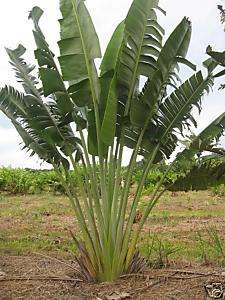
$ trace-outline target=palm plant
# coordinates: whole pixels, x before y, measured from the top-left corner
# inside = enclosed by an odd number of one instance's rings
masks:
[[[167,173],[159,182],[136,229],[133,231],[133,224],[142,193],[146,177],[153,164],[171,156],[178,144],[179,138],[196,122],[191,112],[195,105],[200,111],[202,95],[214,84],[212,71],[204,78],[201,71],[195,73],[182,84],[178,75],[180,64],[184,64],[195,71],[195,66],[185,58],[187,53],[191,36],[191,24],[187,17],[183,19],[163,44],[164,29],[157,22],[157,12],[164,12],[158,5],[158,0],[134,0],[126,17],[117,27],[109,43],[98,72],[94,60],[101,57],[99,41],[90,16],[83,0],[60,0],[62,18],[59,22],[61,38],[59,42],[60,56],[57,60],[51,50],[39,25],[39,21],[44,11],[35,6],[28,17],[34,22],[34,36],[37,47],[34,53],[39,67],[39,79],[34,76],[34,66],[27,64],[23,57],[26,50],[21,44],[14,50],[6,49],[18,80],[24,88],[24,92],[20,92],[11,87],[6,86],[0,90],[0,108],[12,122],[23,140],[25,148],[53,166],[61,181],[74,209],[80,230],[80,237],[73,236],[78,248],[77,260],[80,265],[83,276],[89,280],[104,281],[113,281],[123,273],[140,270],[143,262],[138,253],[137,244],[140,233],[151,211],[162,194],[160,188]],[[132,173],[139,155],[146,157],[142,177],[132,200],[128,200],[132,179]],[[75,189],[71,177],[70,168],[79,174],[81,163],[84,171],[84,179],[80,176],[79,189]],[[132,153],[124,178],[122,178],[122,162],[127,153],[126,147],[131,149]],[[211,135],[210,142],[216,137]]]

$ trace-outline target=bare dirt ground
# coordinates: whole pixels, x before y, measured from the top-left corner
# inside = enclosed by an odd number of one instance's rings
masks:
[[[206,299],[206,294],[204,285],[214,282],[220,282],[225,285],[225,277],[222,269],[218,268],[217,269],[204,266],[179,266],[172,266],[169,268],[159,270],[149,269],[144,273],[137,276],[126,276],[114,283],[94,284],[83,282],[76,276],[76,272],[71,268],[76,266],[70,261],[59,262],[44,257],[28,256],[2,256],[0,259],[0,292],[1,290],[0,299],[4,300],[25,299],[75,299],[73,300],[94,299],[98,300],[109,299],[113,300],[126,299],[135,299],[139,300],[146,299]]]
[[[72,269],[76,265],[71,261],[64,261],[64,263],[58,262],[46,257],[28,256],[0,256],[0,300],[28,299],[59,299],[90,300],[94,299],[99,300],[107,299],[111,300],[130,299],[138,300],[157,299],[180,299],[195,300],[207,299],[204,286],[213,282],[219,282],[225,285],[225,276],[223,269],[203,266],[172,266],[169,268],[158,270],[150,269],[143,273],[137,276],[128,276],[124,277],[112,284],[107,283],[101,284],[92,284],[82,281],[76,276],[76,272]]]

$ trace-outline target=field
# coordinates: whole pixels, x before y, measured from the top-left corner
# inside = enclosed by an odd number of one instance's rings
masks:
[[[140,244],[141,252],[149,261],[151,267],[138,281],[132,277],[120,280],[114,284],[88,285],[74,280],[74,269],[73,254],[76,250],[69,231],[76,233],[76,226],[70,205],[64,196],[55,196],[51,194],[11,196],[2,193],[0,197],[0,272],[4,273],[6,277],[0,276],[1,299],[103,299],[112,292],[127,293],[135,299],[176,299],[204,299],[204,284],[212,280],[224,280],[213,274],[221,275],[225,264],[225,243],[224,239],[225,227],[225,198],[222,194],[215,194],[210,190],[198,192],[167,192],[151,215],[142,233]],[[150,196],[144,195],[139,210],[140,214]],[[6,281],[5,277],[11,279]],[[138,214],[136,220],[138,224]]]

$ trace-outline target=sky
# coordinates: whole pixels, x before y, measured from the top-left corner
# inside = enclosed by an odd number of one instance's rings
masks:
[[[27,19],[29,11],[34,6],[40,6],[45,12],[41,25],[48,41],[54,52],[58,53],[57,42],[59,39],[59,28],[57,20],[60,18],[59,5],[59,0],[21,0],[19,1],[11,0],[0,1],[0,9],[1,13],[0,24],[1,31],[0,38],[0,86],[7,84],[19,87],[15,79],[7,58],[4,47],[15,48],[21,42],[27,49],[27,58],[29,62],[34,62],[33,51],[35,48],[32,33],[32,24]],[[185,15],[191,20],[193,29],[192,38],[188,54],[188,58],[198,66],[198,68],[202,68],[201,62],[208,58],[205,52],[208,45],[219,51],[225,51],[225,33],[222,26],[219,21],[219,13],[217,9],[218,4],[225,4],[225,0],[190,0],[186,1],[178,0],[161,0],[160,5],[167,13],[166,17],[161,15],[159,19],[160,24],[164,27],[168,36],[174,28],[181,20]],[[86,0],[86,4],[93,19],[100,41],[103,53],[114,30],[117,25],[126,15],[132,0]],[[26,152],[21,150],[21,140],[16,131],[7,119],[0,112],[0,166],[6,166],[30,168],[44,168],[48,165],[42,164],[36,157],[30,158]],[[217,91],[221,81],[217,81],[214,87],[214,92],[204,97],[202,114],[198,118],[199,126],[197,132],[203,129],[208,123],[225,110],[225,91]],[[182,73],[184,79],[191,74],[186,67]],[[225,140],[221,142],[225,147]]]

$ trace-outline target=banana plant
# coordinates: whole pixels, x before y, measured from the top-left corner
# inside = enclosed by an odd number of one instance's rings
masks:
[[[224,157],[217,154],[211,155],[205,155],[199,158],[194,160],[191,166],[188,170],[188,172],[184,168],[184,172],[188,173],[183,176],[179,176],[174,183],[168,185],[169,191],[188,191],[192,190],[196,191],[201,190],[206,190],[215,186],[222,185],[224,181],[225,167],[225,161]]]
[[[39,24],[43,11],[38,7],[33,8],[28,17],[34,24],[33,34],[36,44],[35,56],[38,66],[38,77],[35,67],[25,62],[24,57],[26,49],[21,44],[14,50],[6,49],[17,78],[22,85],[24,91],[18,91],[12,87],[6,86],[0,90],[0,109],[11,121],[23,140],[24,148],[53,166],[61,181],[73,208],[80,232],[76,235],[72,234],[77,247],[76,257],[83,277],[91,281],[113,281],[125,273],[137,272],[143,268],[144,263],[138,251],[138,240],[142,229],[150,213],[162,193],[160,189],[164,178],[159,182],[153,195],[146,204],[146,208],[138,225],[134,228],[133,224],[140,201],[145,181],[149,171],[155,163],[170,158],[179,143],[179,139],[197,124],[192,114],[194,106],[201,110],[201,98],[213,84],[214,76],[210,71],[206,77],[186,58],[191,36],[191,22],[184,17],[165,42],[165,33],[157,19],[159,13],[166,14],[159,6],[158,0],[134,0],[125,19],[117,27],[102,58],[100,44],[92,20],[83,0],[61,0],[60,39],[58,44],[61,55],[57,58],[50,48]],[[132,174],[140,155],[145,158],[142,177],[133,197],[129,197],[132,183]],[[193,70],[192,76],[183,82],[178,75],[181,65],[185,65]],[[122,166],[124,158],[128,156],[127,147],[132,151],[124,174]],[[78,187],[74,185],[71,175],[71,170],[77,173],[80,179]],[[102,59],[99,70],[94,62],[98,58]],[[85,175],[79,173],[81,164]]]
[[[218,145],[219,141],[225,130],[225,113],[223,113],[214,120],[204,129],[197,135],[192,134],[185,142],[186,147],[183,151],[179,152],[175,161],[174,170],[182,170],[182,174],[177,178],[175,182],[166,186],[170,190],[183,190],[187,191],[191,189],[198,190],[206,189],[215,184],[222,178],[223,178],[224,172],[225,149]],[[211,153],[208,156],[207,153]]]

